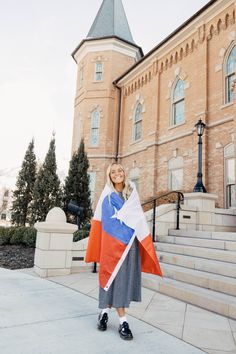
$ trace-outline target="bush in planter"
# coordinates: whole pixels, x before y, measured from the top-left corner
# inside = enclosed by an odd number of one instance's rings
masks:
[[[82,229],[78,229],[75,233],[74,231],[73,238],[73,242],[76,242],[85,238],[89,236],[89,233],[91,225],[90,224],[86,224]]]
[[[25,227],[25,232],[23,237],[23,241],[22,239],[24,245],[28,247],[35,247],[36,241],[36,236],[37,232],[35,228],[33,227],[27,227],[26,229]]]
[[[13,245],[19,245],[23,244],[23,239],[26,227],[22,226],[23,227],[15,227],[13,232],[10,238],[10,244]]]
[[[0,229],[0,245],[5,245],[9,243],[9,238],[6,231],[6,228],[1,226]]]
[[[10,240],[13,235],[15,231],[15,227],[0,227],[0,245],[8,245],[10,244]]]
[[[8,244],[15,245],[23,245],[27,247],[35,247],[37,230],[33,227],[25,227],[23,226],[19,227],[13,226],[11,227],[0,227],[0,245],[10,245]]]

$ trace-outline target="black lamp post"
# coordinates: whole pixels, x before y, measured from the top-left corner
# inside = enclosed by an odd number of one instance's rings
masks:
[[[81,215],[83,212],[84,208],[77,205],[77,203],[75,201],[71,200],[68,205],[67,208],[68,212],[76,216],[76,220],[78,228],[79,230],[80,226],[80,220],[79,220],[81,216]]]
[[[201,119],[196,123],[195,127],[197,128],[198,140],[198,165],[197,182],[193,190],[193,192],[201,192],[205,193],[207,192],[202,182],[202,136],[204,132],[205,124]]]

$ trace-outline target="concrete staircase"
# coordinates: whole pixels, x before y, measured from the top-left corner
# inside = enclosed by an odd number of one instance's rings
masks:
[[[159,236],[155,246],[157,253],[164,275],[163,279],[147,274],[143,274],[143,286],[184,301],[231,318],[236,319],[236,233],[228,232],[216,232],[184,230],[169,230],[169,236]]]

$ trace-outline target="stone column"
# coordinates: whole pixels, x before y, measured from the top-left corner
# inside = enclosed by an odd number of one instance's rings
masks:
[[[188,207],[192,208],[196,208],[196,219],[197,229],[202,231],[214,231],[215,229],[215,204],[217,199],[217,195],[206,193],[201,193],[195,192],[197,193],[188,193],[184,194],[184,204]]]
[[[41,277],[55,276],[60,275],[66,275],[71,273],[72,255],[73,234],[77,229],[77,225],[66,223],[66,215],[62,209],[56,207],[51,209],[47,215],[45,222],[38,222],[33,226],[37,229],[36,250],[35,248],[34,268],[35,272]]]

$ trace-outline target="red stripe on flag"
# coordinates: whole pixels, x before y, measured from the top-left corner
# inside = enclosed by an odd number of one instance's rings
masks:
[[[104,289],[113,272],[124,251],[125,251],[126,245],[121,242],[113,237],[112,237],[103,230],[102,233],[101,255],[100,261],[99,282],[101,287]]]
[[[86,251],[85,262],[98,262],[100,261],[101,241],[101,233],[102,229],[101,222],[97,220],[92,220],[90,232],[89,237],[88,246]]]
[[[140,246],[141,260],[142,268],[142,272],[144,272],[154,274],[161,276],[162,276],[162,271],[156,254],[151,235],[149,235],[141,241]]]

